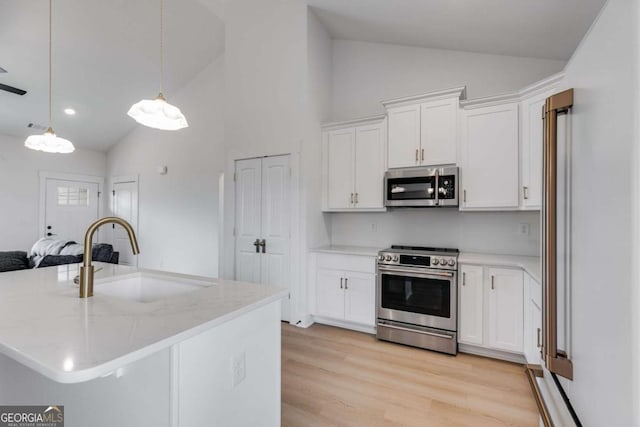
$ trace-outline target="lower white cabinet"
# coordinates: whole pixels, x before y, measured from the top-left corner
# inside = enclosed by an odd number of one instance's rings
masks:
[[[523,273],[521,269],[497,268],[488,266],[460,265],[461,278],[459,285],[459,342],[489,349],[523,354],[524,314],[523,310],[524,292],[524,284]]]
[[[316,259],[315,280],[315,306],[314,315],[338,321],[345,321],[345,327],[350,323],[355,323],[370,327],[375,327],[375,258],[358,256],[344,255],[318,254]]]
[[[524,325],[524,352],[527,362],[533,364],[541,364],[541,358],[542,322],[541,299],[541,285],[527,274],[525,274],[524,279],[525,297],[524,308],[525,314]]]

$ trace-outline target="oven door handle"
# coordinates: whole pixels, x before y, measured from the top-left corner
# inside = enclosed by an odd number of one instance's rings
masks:
[[[384,323],[378,323],[378,326],[382,326],[388,328],[402,331],[422,334],[441,338],[452,339],[455,337],[451,335],[442,334],[414,329],[413,329],[402,327],[397,326]]]
[[[402,273],[411,274],[418,277],[447,277],[452,278],[456,273],[447,271],[439,272],[432,272],[434,271],[425,272],[415,269],[387,268],[379,267],[378,269],[379,273]]]

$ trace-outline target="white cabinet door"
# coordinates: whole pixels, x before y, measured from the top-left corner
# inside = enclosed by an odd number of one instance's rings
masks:
[[[337,319],[344,319],[345,314],[344,297],[344,274],[342,271],[319,268],[316,275],[316,314]]]
[[[487,209],[496,208],[501,209],[518,208],[519,197],[518,148],[518,103],[510,103],[505,105],[477,108],[464,111],[463,116],[461,154],[461,174],[463,194],[461,209]]]
[[[351,321],[371,326],[375,326],[375,275],[362,273],[348,272],[345,276],[345,319]]]
[[[542,318],[541,308],[537,304],[534,294],[540,286],[528,274],[524,274],[524,319],[524,351],[525,357],[528,363],[536,364],[540,364],[541,355],[540,354]]]
[[[329,209],[342,209],[352,207],[352,195],[354,192],[354,161],[355,129],[351,128],[333,131],[328,133],[327,150],[327,154],[328,168],[327,172],[328,186],[327,203]]]
[[[355,208],[371,209],[372,208],[383,208],[383,183],[385,166],[384,161],[385,140],[384,139],[384,122],[375,125],[356,127],[355,146]]]
[[[474,266],[460,265],[460,280],[459,293],[460,297],[459,322],[459,341],[465,343],[483,345],[483,318],[484,314],[483,305],[483,266]]]
[[[522,123],[521,160],[521,170],[522,188],[520,189],[521,205],[523,209],[540,209],[541,205],[542,192],[543,142],[543,132],[542,109],[545,103],[546,97],[551,94],[545,93],[522,101],[521,110]]]
[[[522,270],[496,268],[488,268],[489,302],[489,346],[495,349],[504,350],[519,353],[523,353],[523,274]]]
[[[458,98],[430,102],[421,104],[421,149],[420,156],[422,165],[431,165],[452,164],[456,164],[457,134],[457,119],[459,104]]]
[[[388,109],[388,168],[394,168],[419,166],[420,137],[420,105],[407,106],[392,108]]]

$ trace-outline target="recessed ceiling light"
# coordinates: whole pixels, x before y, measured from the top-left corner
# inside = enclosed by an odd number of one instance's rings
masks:
[[[72,108],[65,108],[64,111],[64,113],[71,116],[76,114],[76,111]]]

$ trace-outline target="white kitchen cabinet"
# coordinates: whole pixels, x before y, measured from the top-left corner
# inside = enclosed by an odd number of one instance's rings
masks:
[[[460,307],[459,326],[459,342],[479,345],[483,345],[483,297],[484,299],[483,267],[479,266],[461,265],[460,270],[459,303]]]
[[[490,348],[518,353],[523,353],[523,303],[524,299],[523,282],[523,274],[521,270],[498,268],[489,268],[488,312],[489,330],[488,344]]]
[[[315,273],[315,304],[314,317],[320,321],[328,321],[333,325],[336,321],[339,326],[349,327],[355,324],[373,328],[375,324],[375,279],[375,257],[325,254],[316,254]]]
[[[535,83],[521,91],[520,114],[521,131],[520,144],[520,209],[525,210],[537,210],[541,209],[543,174],[542,176],[544,139],[543,130],[543,115],[542,111],[546,98],[552,95],[558,91],[558,85],[564,74],[556,74],[542,81]]]
[[[346,272],[344,288],[345,292],[345,310],[344,314],[345,320],[371,325],[375,324],[375,276],[367,273],[350,272]]]
[[[332,318],[344,318],[344,291],[343,286],[339,286],[344,280],[344,272],[330,269],[318,268],[316,282],[317,287],[316,298],[316,313],[320,315]]]
[[[485,106],[481,104],[466,105],[462,113],[462,121],[460,155],[462,200],[460,204],[460,210],[514,210],[519,208],[519,129],[518,102],[509,102],[502,104]]]
[[[451,98],[436,101],[428,102],[421,104],[421,119],[420,156],[422,165],[431,165],[456,164],[459,98]]]
[[[323,135],[323,211],[385,211],[382,190],[386,160],[385,156],[386,148],[386,123],[383,116],[372,118],[325,125]]]
[[[461,264],[459,268],[460,274],[459,284],[458,339],[463,351],[504,358],[508,360],[518,360],[514,354],[523,354],[524,316],[523,305],[525,300],[524,293],[524,277],[521,269],[499,268],[490,266]]]
[[[397,168],[449,164],[456,164],[458,129],[459,102],[465,95],[465,87],[460,87],[419,96],[383,101],[388,115],[388,168]]]
[[[540,352],[541,342],[542,314],[540,305],[540,301],[535,294],[540,291],[540,285],[532,278],[528,274],[524,274],[524,312],[525,316],[524,321],[524,352],[527,362],[533,364],[540,364],[541,355]]]
[[[328,158],[328,169],[327,178],[328,182],[327,201],[328,208],[333,209],[347,209],[351,207],[353,201],[354,175],[353,171],[354,167],[354,160],[355,128],[332,131],[328,133],[326,144],[327,145],[326,154]]]
[[[388,135],[389,139],[388,150],[388,168],[394,168],[411,167],[420,165],[420,104],[393,108],[388,109]]]

